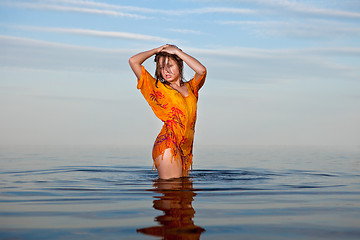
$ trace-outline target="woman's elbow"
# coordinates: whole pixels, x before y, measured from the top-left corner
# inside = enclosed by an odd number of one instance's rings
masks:
[[[129,60],[129,65],[132,66],[135,64],[134,57],[130,57]]]
[[[131,68],[135,71],[136,69],[141,68],[141,64],[133,57],[130,57],[129,60],[129,64]]]
[[[206,67],[202,65],[198,70],[197,74],[198,73],[200,75],[204,75],[206,72]]]

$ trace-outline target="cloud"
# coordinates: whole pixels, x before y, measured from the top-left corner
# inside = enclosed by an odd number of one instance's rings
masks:
[[[121,5],[104,3],[100,2],[87,1],[75,0],[50,0],[45,1],[51,4],[35,3],[13,2],[9,1],[0,3],[1,4],[13,7],[26,8],[45,10],[65,11],[74,12],[78,12],[116,16],[133,18],[142,19],[147,19],[150,17],[137,14],[129,13],[125,12],[136,12],[154,14],[161,14],[171,16],[179,16],[193,14],[204,14],[219,13],[242,14],[254,14],[259,13],[255,10],[251,9],[238,8],[226,7],[209,7],[190,9],[172,9],[146,8],[131,6],[125,6]],[[122,12],[118,11],[121,10]]]
[[[293,12],[312,16],[317,17],[334,17],[349,18],[353,18],[357,19],[360,18],[360,13],[356,12],[346,11],[341,10],[333,9],[320,8],[313,5],[309,5],[302,3],[294,1],[284,0],[279,1],[257,0],[257,2],[270,6],[280,7],[285,8],[290,11]]]
[[[127,63],[128,58],[133,52],[126,49],[107,49],[69,45],[31,39],[0,35],[0,51],[2,52],[2,56],[0,59],[0,65],[4,68],[29,69],[52,70],[81,71],[109,71],[113,72],[122,71],[127,71],[128,68]]]
[[[47,0],[50,2],[54,2],[71,4],[75,5],[96,7],[108,9],[115,9],[132,11],[136,12],[159,13],[168,14],[173,15],[171,14],[201,13],[239,13],[244,14],[242,13],[250,14],[256,13],[256,11],[251,9],[236,8],[218,7],[210,7],[191,9],[184,9],[168,10],[153,8],[145,8],[130,6],[124,6],[115,4],[111,4],[100,2],[87,1],[77,0]]]
[[[199,35],[204,34],[200,31],[199,31],[188,29],[176,29],[171,28],[167,29],[168,31],[180,33],[185,34],[192,34]]]
[[[237,25],[246,28],[248,27],[250,31],[254,32],[257,34],[261,35],[280,36],[284,37],[307,38],[315,39],[320,37],[321,39],[330,37],[332,38],[353,37],[360,36],[360,28],[356,25],[349,23],[343,23],[332,21],[320,20],[316,20],[312,20],[294,21],[295,20],[285,21],[218,21],[219,24],[230,25]]]
[[[200,58],[198,59],[204,59],[204,63],[207,67],[210,75],[216,80],[226,79],[232,81],[237,81],[257,83],[281,83],[308,80],[316,81],[323,80],[347,80],[358,81],[360,78],[360,72],[357,66],[350,64],[346,61],[337,60],[342,56],[342,60],[360,56],[360,48],[345,48],[339,47],[337,48],[315,48],[293,49],[272,49],[274,50],[255,48],[233,48],[211,49],[185,49]]]
[[[150,17],[132,13],[131,12],[154,14],[160,14],[174,16],[180,16],[192,14],[207,14],[216,13],[250,15],[262,14],[260,16],[277,14],[280,17],[285,14],[294,17],[294,14],[299,15],[321,18],[325,17],[336,18],[360,19],[360,13],[358,12],[324,8],[294,1],[284,0],[279,1],[259,0],[238,0],[239,3],[243,2],[257,5],[250,8],[223,7],[209,7],[186,9],[182,9],[178,8],[174,9],[144,8],[145,7],[128,6],[91,1],[75,0],[49,0],[41,2],[46,2],[48,3],[30,2],[23,2],[5,1],[0,3],[0,4],[13,7],[28,8],[44,10],[66,11],[73,12],[78,12],[94,14],[99,14],[111,16],[125,17],[139,19],[146,19]]]
[[[126,10],[130,11],[149,12],[153,12],[153,10],[149,8],[145,8],[130,6],[125,6],[100,2],[89,1],[75,0],[47,0],[47,2],[52,2],[66,4],[78,5],[80,6],[95,7],[109,9]]]
[[[118,9],[132,11],[137,12],[156,13],[160,13],[170,15],[196,14],[201,13],[201,14],[208,13],[225,13],[246,14],[253,14],[257,11],[250,9],[237,8],[217,7],[210,7],[191,9],[184,9],[168,10],[153,8],[143,8],[131,6],[125,6],[113,4],[109,4],[100,2],[85,1],[77,0],[50,0],[51,2],[55,2],[66,3],[84,6],[88,6],[104,8],[113,9]]]
[[[360,80],[360,73],[358,68],[346,62],[338,62],[337,57],[347,58],[360,56],[360,48],[316,48],[294,49],[275,49],[271,50],[258,48],[225,48],[211,49],[189,48],[183,46],[184,51],[194,55],[208,67],[209,75],[214,79],[226,79],[230,80],[257,83],[269,83],[293,81],[307,79],[316,80],[327,79]],[[62,44],[23,38],[4,36],[0,36],[0,49],[2,53],[0,64],[3,68],[15,68],[57,70],[108,72],[120,72],[126,76],[132,76],[128,66],[128,57],[142,50],[134,49],[107,49],[86,47]],[[237,72],[241,72],[241,76],[238,76]]]
[[[314,48],[292,49],[269,49],[255,48],[251,48],[231,47],[233,48],[210,49],[188,48],[189,51],[201,54],[218,57],[240,57],[258,59],[262,58],[264,59],[273,58],[275,57],[280,58],[290,56],[296,57],[303,56],[326,56],[330,55],[337,56],[356,56],[360,57],[360,48],[350,47],[336,47],[328,48],[324,47]]]
[[[356,19],[360,18],[360,12],[342,10],[327,8],[320,7],[315,5],[316,2],[318,4],[325,3],[329,5],[333,3],[330,1],[307,1],[312,3],[311,5],[303,2],[291,0],[228,0],[226,0],[221,2],[242,3],[254,5],[253,9],[257,8],[256,12],[260,12],[264,15],[272,15],[277,14],[290,16],[294,18],[294,14],[298,15],[316,17],[321,18],[326,17],[337,18],[341,18]],[[342,6],[347,7],[359,7],[359,4],[354,1],[342,1]],[[204,0],[207,2],[220,2],[217,0]]]
[[[13,2],[9,2],[11,1],[7,2],[4,2],[0,3],[1,4],[6,6],[22,8],[27,8],[41,10],[52,10],[57,11],[74,12],[85,13],[96,14],[112,16],[117,17],[125,17],[139,19],[147,19],[147,17],[140,15],[135,14],[127,13],[111,10],[102,9],[88,8],[80,7],[68,6],[49,4],[35,3]]]
[[[66,28],[50,28],[46,27],[26,26],[7,26],[9,27],[30,31],[36,31],[45,32],[60,33],[91,36],[117,38],[137,40],[145,41],[162,42],[176,42],[176,40],[164,38],[159,37],[155,36],[139,34],[124,32],[107,31],[103,31],[88,29]]]
[[[208,7],[206,8],[201,8],[190,10],[180,10],[180,13],[193,13],[200,14],[217,13],[221,13],[240,14],[255,14],[259,12],[257,10],[240,8],[221,7]]]

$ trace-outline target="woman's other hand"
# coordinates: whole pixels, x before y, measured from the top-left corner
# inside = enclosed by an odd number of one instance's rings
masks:
[[[168,45],[164,45],[162,51],[172,54],[177,54],[180,49],[176,46],[174,45],[166,44]]]

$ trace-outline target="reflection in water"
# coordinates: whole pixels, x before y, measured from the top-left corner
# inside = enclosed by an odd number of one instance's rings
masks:
[[[163,180],[159,179],[154,181],[154,188],[151,190],[162,194],[161,196],[154,196],[153,206],[155,209],[163,211],[164,214],[155,218],[155,221],[159,222],[161,226],[156,226],[139,229],[137,231],[148,235],[160,237],[164,240],[191,240],[200,239],[201,234],[205,229],[195,225],[192,219],[195,215],[195,211],[192,206],[193,199],[196,194],[193,189],[193,185],[190,178],[178,178],[180,179]]]

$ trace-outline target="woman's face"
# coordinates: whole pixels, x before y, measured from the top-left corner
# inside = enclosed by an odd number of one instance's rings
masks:
[[[171,83],[177,81],[179,78],[180,80],[180,73],[179,68],[176,62],[176,61],[171,58],[167,57],[164,60],[164,56],[159,59],[159,61],[161,72],[162,78]]]

